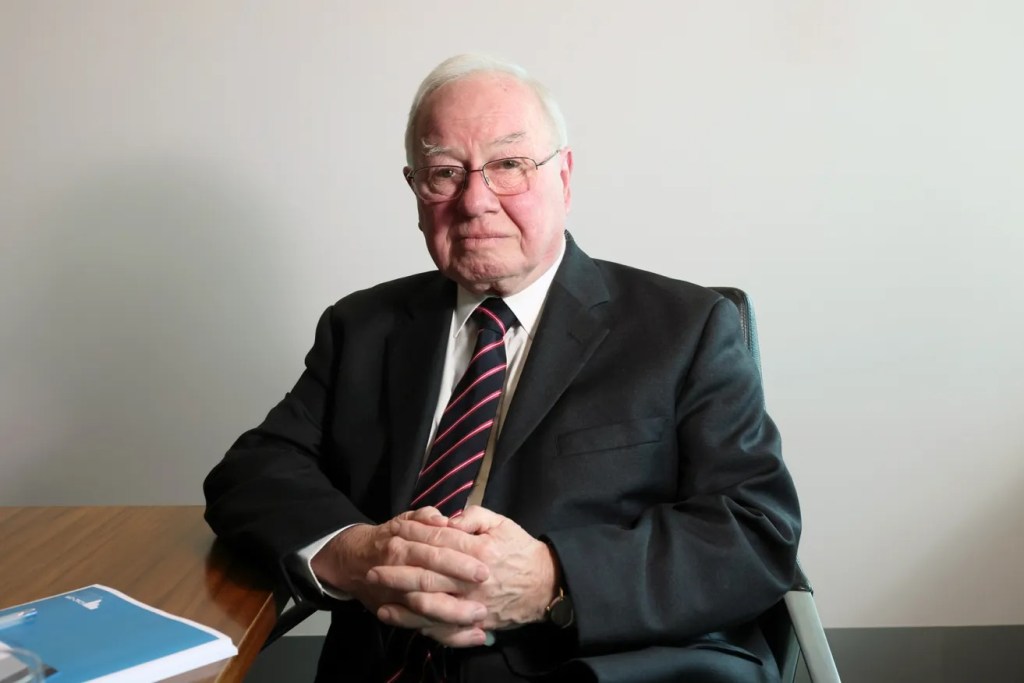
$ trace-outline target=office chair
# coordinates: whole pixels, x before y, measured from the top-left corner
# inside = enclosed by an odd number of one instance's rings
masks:
[[[779,602],[760,617],[759,624],[767,639],[780,670],[782,683],[793,683],[801,657],[805,661],[812,683],[840,683],[840,678],[819,617],[813,597],[813,591],[805,574],[798,563],[793,587]],[[743,290],[730,287],[711,287],[735,305],[739,312],[742,334],[760,373],[761,363],[755,315],[749,298]]]

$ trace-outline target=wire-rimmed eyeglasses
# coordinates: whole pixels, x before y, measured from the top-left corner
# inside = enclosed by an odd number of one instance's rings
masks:
[[[561,151],[560,147],[540,162],[528,157],[511,157],[492,160],[477,169],[467,169],[461,166],[449,165],[426,166],[412,170],[405,177],[416,195],[425,202],[439,202],[453,199],[463,192],[468,183],[469,174],[480,171],[487,187],[497,195],[514,195],[524,193],[530,189],[530,180],[535,171],[552,159]]]

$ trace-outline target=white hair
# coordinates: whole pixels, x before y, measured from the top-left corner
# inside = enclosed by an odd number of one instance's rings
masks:
[[[415,139],[417,122],[423,102],[434,92],[448,83],[459,80],[476,73],[508,73],[527,86],[536,94],[549,121],[555,141],[560,149],[568,144],[566,123],[562,111],[546,86],[530,76],[524,68],[514,63],[479,54],[462,54],[447,59],[434,68],[420,84],[409,112],[405,136],[405,145],[407,162],[411,167],[414,162],[416,141]]]

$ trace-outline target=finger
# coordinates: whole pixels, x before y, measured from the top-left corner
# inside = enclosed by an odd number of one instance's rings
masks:
[[[372,568],[367,574],[366,579],[368,583],[388,588],[402,593],[415,592],[438,592],[460,594],[465,594],[478,584],[471,582],[459,581],[443,574],[413,566],[380,566]]]
[[[488,644],[487,634],[483,629],[474,627],[456,627],[441,625],[420,629],[421,634],[449,647],[474,647]],[[493,644],[493,635],[490,640]]]
[[[398,520],[392,526],[391,530],[393,534],[407,540],[434,546],[448,548],[470,555],[474,555],[478,551],[482,540],[452,526],[459,518],[448,520],[448,526],[444,527],[420,523],[414,520]]]
[[[442,513],[436,508],[432,506],[428,506],[414,510],[411,519],[428,524],[444,526],[448,524],[449,518]]]
[[[487,616],[487,610],[482,604],[441,593],[431,593],[413,592],[404,595],[404,604],[394,603],[383,605],[377,610],[377,615],[380,620],[394,626],[417,629],[440,625],[468,627],[482,621]]]
[[[376,615],[379,620],[385,624],[393,626],[420,630],[426,628],[439,625],[438,623],[416,613],[401,605],[393,603],[380,606],[376,611]]]
[[[448,518],[436,508],[432,506],[427,506],[422,508],[406,511],[398,515],[396,519],[415,521],[434,526],[446,526],[448,522]]]
[[[411,566],[429,570],[449,577],[456,580],[475,583],[483,583],[490,575],[490,571],[485,563],[474,557],[455,550],[409,541],[400,537],[394,537],[389,540],[387,553],[381,566]]]
[[[497,526],[503,521],[504,517],[486,508],[476,505],[471,505],[466,508],[462,514],[449,521],[449,527],[471,534],[479,534],[484,533]]]

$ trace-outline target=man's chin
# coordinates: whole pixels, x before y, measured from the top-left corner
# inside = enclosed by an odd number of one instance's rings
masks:
[[[476,264],[458,264],[448,272],[449,277],[454,280],[467,290],[478,293],[494,293],[504,295],[511,292],[506,291],[517,279],[519,274],[500,264]]]
[[[508,276],[516,271],[516,266],[522,258],[520,254],[515,253],[497,239],[477,242],[473,248],[462,248],[455,251],[451,261],[452,269],[466,279],[484,281]]]

